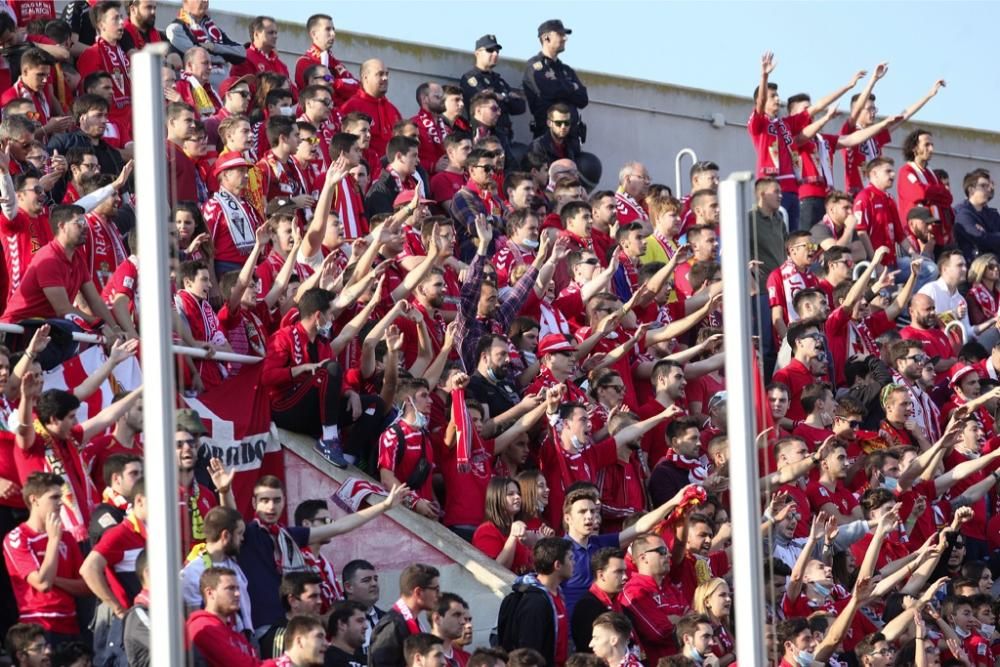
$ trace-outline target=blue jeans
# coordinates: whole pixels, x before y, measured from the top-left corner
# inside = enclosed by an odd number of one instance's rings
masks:
[[[799,200],[797,192],[787,192],[783,191],[781,197],[781,204],[787,213],[788,221],[788,231],[793,232],[799,230],[799,215],[800,211]]]

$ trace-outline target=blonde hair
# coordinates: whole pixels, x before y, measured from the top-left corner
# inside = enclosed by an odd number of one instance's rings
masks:
[[[969,283],[973,284],[981,282],[989,264],[998,262],[996,255],[992,253],[984,253],[976,257],[972,262],[967,275]]]
[[[708,607],[707,601],[721,585],[729,585],[723,578],[712,578],[699,585],[694,592],[692,606],[695,612],[714,618]],[[729,619],[728,617],[722,620],[728,624]]]

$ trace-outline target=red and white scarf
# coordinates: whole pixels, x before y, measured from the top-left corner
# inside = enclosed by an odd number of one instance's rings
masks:
[[[500,204],[489,190],[485,190],[479,187],[475,182],[470,179],[465,186],[468,190],[475,194],[481,202],[487,216],[498,216],[503,214],[502,206]]]
[[[214,196],[226,220],[229,233],[236,248],[243,255],[248,255],[255,244],[255,232],[252,215],[245,207],[249,205],[244,199],[237,197],[222,187]]]
[[[184,10],[182,8],[178,14],[178,20],[184,23],[190,32],[196,44],[200,44],[209,41],[220,44],[224,43],[224,37],[222,32],[207,15],[202,18],[200,23]]]
[[[103,216],[94,213],[90,213],[85,216],[88,223],[91,236],[88,245],[90,264],[98,289],[102,290],[109,280],[117,267],[125,261],[127,257],[124,245],[118,233]]]
[[[417,620],[402,598],[400,598],[392,607],[392,609],[396,610],[403,618],[411,635],[419,634],[421,631],[419,624]]]
[[[780,267],[780,274],[788,319],[790,323],[798,320],[799,316],[793,305],[793,300],[795,295],[807,287],[801,271],[791,260],[786,260]]]
[[[125,54],[118,43],[112,45],[102,38],[98,36],[96,44],[101,56],[103,69],[110,74],[113,85],[113,92],[112,99],[114,107],[121,110],[129,106],[131,101],[130,88],[129,63]]]
[[[278,524],[265,524],[256,516],[253,521],[262,529],[271,536],[273,544],[273,556],[276,569],[279,574],[308,570],[302,552],[290,534]]]
[[[310,192],[306,179],[293,157],[286,162],[281,162],[272,150],[265,154],[264,159],[272,176],[278,183],[283,196],[292,197]]]
[[[447,125],[443,120],[440,115],[436,115],[422,108],[415,118],[415,122],[426,131],[427,136],[433,144],[442,145],[444,138],[450,133]]]
[[[136,49],[141,50],[147,43],[156,43],[162,41],[158,30],[154,27],[148,31],[148,37],[134,24],[127,19],[123,24],[123,28],[131,37]]]
[[[344,598],[344,592],[336,578],[335,570],[330,562],[320,553],[313,552],[308,546],[301,549],[306,566],[317,573],[322,580],[320,586],[322,598],[322,606],[321,613],[326,613],[335,602]]]
[[[408,176],[405,179],[401,176],[389,165],[385,170],[394,181],[398,193],[408,190],[412,190],[422,185],[415,174]],[[421,191],[421,197],[426,194]]]
[[[635,220],[644,221],[649,221],[649,216],[645,209],[632,197],[624,191],[620,191],[615,194],[615,207],[619,218],[626,220],[630,222]]]
[[[65,478],[62,490],[62,504],[60,517],[66,530],[79,542],[88,538],[88,520],[91,498],[97,493],[89,476],[82,470],[77,452],[81,447],[71,436],[65,443],[56,441],[39,420],[35,418],[33,425],[36,437],[43,441],[45,462],[44,467],[45,472],[57,474]],[[78,491],[83,497],[78,498]]]
[[[127,511],[131,509],[131,504],[128,499],[114,491],[111,487],[106,487],[102,494],[102,502],[123,511]]]
[[[850,320],[848,324],[848,356],[878,356],[879,352],[878,348],[865,320],[858,322]]]
[[[910,394],[914,412],[913,417],[922,427],[929,440],[933,442],[940,438],[940,410],[928,394],[915,384],[910,382],[899,373],[893,369],[893,379],[895,383],[906,387]]]
[[[678,245],[675,240],[667,237],[658,231],[654,229],[653,236],[663,249],[668,259],[672,259],[678,248]]]
[[[46,96],[44,92],[36,92],[27,87],[19,78],[14,85],[18,97],[32,101],[39,117],[36,119],[40,125],[45,125],[51,118],[51,109]]]
[[[214,115],[218,109],[222,107],[221,101],[219,101],[214,91],[209,87],[206,88],[195,76],[187,72],[182,72],[180,77],[190,85],[192,100],[196,108],[202,118]]]
[[[563,230],[560,235],[564,238],[567,238],[582,249],[596,254],[592,237],[584,238],[568,230]]]
[[[364,200],[358,184],[353,174],[348,174],[338,183],[334,196],[333,207],[342,222],[344,230],[344,239],[352,240],[366,236],[370,232],[364,210]]]
[[[686,470],[688,471],[689,482],[693,484],[702,484],[708,476],[709,472],[709,467],[707,459],[703,455],[693,459],[685,457],[674,450],[675,449],[669,448],[665,457],[674,467]]]
[[[476,436],[473,430],[472,422],[467,409],[464,388],[456,388],[451,391],[451,420],[456,429],[456,458],[457,468],[460,473],[471,473],[470,458],[471,445]]]
[[[221,330],[218,318],[207,299],[200,299],[186,290],[180,290],[175,293],[175,302],[178,309],[183,313],[188,315],[188,324],[195,340],[208,342],[220,346],[226,344],[226,338]],[[200,318],[193,318],[189,315],[195,312],[199,314]]]
[[[975,300],[987,320],[997,315],[997,304],[998,292],[989,290],[983,283],[974,283],[969,290],[968,296]]]
[[[562,312],[546,301],[541,301],[539,306],[540,314],[540,328],[539,339],[551,333],[561,333],[569,336],[571,332],[568,320]]]

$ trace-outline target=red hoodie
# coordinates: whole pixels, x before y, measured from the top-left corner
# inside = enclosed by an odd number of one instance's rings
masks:
[[[196,647],[203,657],[208,667],[257,667],[261,664],[258,656],[246,637],[213,613],[201,610],[193,613],[186,622],[185,633],[186,649],[191,650],[192,646]]]

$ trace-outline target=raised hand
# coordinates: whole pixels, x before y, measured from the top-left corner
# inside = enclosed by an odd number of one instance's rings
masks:
[[[475,218],[475,227],[480,246],[484,252],[493,238],[493,229],[491,225],[483,214],[478,214]]]
[[[134,160],[129,160],[123,167],[121,172],[112,184],[116,190],[120,190],[127,182],[133,170],[134,164]]]
[[[232,483],[235,476],[235,469],[232,468],[227,470],[220,459],[213,457],[209,462],[209,471],[212,481],[220,495],[228,492],[231,488]]]
[[[888,62],[882,62],[877,65],[874,72],[874,79],[878,80],[882,78],[887,74],[888,68]]]
[[[930,91],[930,95],[936,95],[942,88],[946,87],[946,80],[940,79],[933,84]]]
[[[850,86],[853,87],[867,75],[867,70],[860,70],[854,74],[851,80]]]
[[[139,346],[139,341],[135,339],[126,340],[118,338],[113,342],[110,351],[109,358],[115,366],[129,358],[137,354]]]
[[[396,484],[389,492],[383,503],[388,510],[398,506],[403,502],[410,492],[410,490],[408,486],[404,484]]]
[[[26,352],[31,358],[35,358],[44,351],[51,341],[50,333],[51,329],[50,324],[43,324],[34,333],[27,347]]]
[[[774,71],[776,65],[776,61],[773,52],[769,51],[765,51],[761,58],[761,70],[764,75],[768,75]]]
[[[43,380],[40,374],[33,371],[28,371],[21,377],[21,393],[22,399],[26,397],[34,399],[38,397],[42,392],[43,384]]]
[[[62,525],[60,516],[58,512],[52,512],[47,515],[45,519],[45,528],[46,534],[50,540],[58,540],[61,538],[62,530]]]
[[[255,233],[255,240],[258,246],[263,247],[270,241],[272,233],[271,225],[265,222],[256,228]]]

